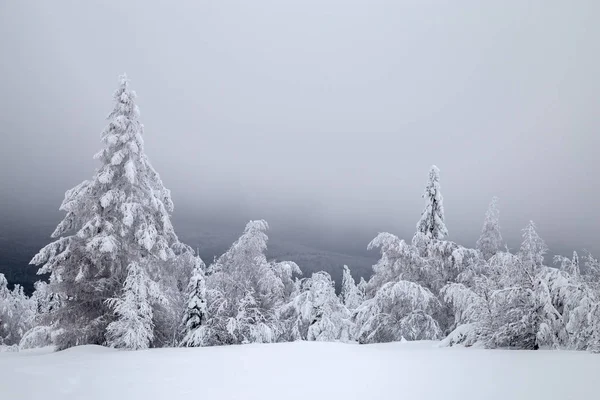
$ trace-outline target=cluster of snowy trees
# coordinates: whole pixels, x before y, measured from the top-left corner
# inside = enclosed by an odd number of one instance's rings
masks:
[[[344,266],[341,294],[337,295],[330,275],[322,271],[305,278],[295,262],[267,260],[268,224],[262,220],[249,222],[237,242],[208,266],[188,246],[180,242],[169,219],[174,207],[169,193],[144,153],[143,130],[132,89],[124,76],[114,96],[115,105],[102,136],[104,147],[96,156],[101,165],[92,178],[67,191],[61,209],[67,214],[51,236],[56,240],[40,250],[30,263],[40,266],[39,274],[49,274],[48,282],[40,281],[31,297],[26,296],[20,286],[8,291],[6,279],[0,273],[0,344],[24,348],[53,345],[58,349],[84,344],[98,344],[127,349],[175,346],[189,347],[302,340],[371,343],[406,340],[441,339],[447,345],[522,348],[563,348],[600,351],[600,264],[592,255],[554,258],[555,267],[544,265],[547,248],[532,222],[523,230],[523,243],[515,255],[505,248],[500,230],[497,200],[491,202],[476,249],[468,249],[448,240],[438,167],[432,166],[423,197],[426,204],[410,244],[389,233],[380,233],[367,247],[382,252],[369,280],[355,281],[348,267]]]

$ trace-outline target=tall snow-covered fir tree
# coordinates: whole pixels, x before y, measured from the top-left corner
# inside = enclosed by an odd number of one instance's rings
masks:
[[[442,239],[449,234],[444,222],[444,216],[443,197],[440,188],[440,170],[434,165],[430,168],[428,180],[425,190],[422,196],[425,200],[425,208],[417,225],[417,234],[421,234],[430,239]]]
[[[142,267],[136,262],[130,262],[128,269],[128,273],[121,296],[117,298],[107,299],[106,303],[113,309],[117,318],[108,325],[106,334],[108,345],[112,347],[134,350],[144,349],[149,347],[154,337],[154,328],[152,303],[166,303],[166,300],[159,289],[158,284],[150,279]]]
[[[477,248],[482,254],[485,259],[488,260],[500,250],[502,246],[502,239],[499,222],[499,211],[497,206],[498,200],[495,196],[491,202],[485,216],[485,218],[480,237],[477,242]]]
[[[206,291],[206,287],[202,261],[198,256],[187,290],[188,299],[185,309],[183,321],[184,336],[181,345],[187,347],[196,347],[203,346],[207,341],[206,334],[203,328],[206,322],[207,316]]]
[[[169,191],[165,187],[144,152],[143,127],[139,120],[139,110],[135,103],[136,93],[130,89],[128,78],[122,76],[114,97],[115,105],[108,118],[108,124],[101,136],[105,146],[95,157],[101,165],[92,178],[67,191],[60,209],[67,213],[51,236],[58,239],[42,249],[32,260],[32,264],[41,265],[38,274],[51,273],[50,291],[61,296],[61,307],[53,312],[54,326],[62,332],[56,337],[58,349],[81,344],[101,344],[105,342],[106,328],[116,317],[108,308],[105,300],[120,297],[130,264],[135,264],[153,279],[157,276],[162,265],[173,257],[172,245],[179,242],[169,218],[174,206]]]

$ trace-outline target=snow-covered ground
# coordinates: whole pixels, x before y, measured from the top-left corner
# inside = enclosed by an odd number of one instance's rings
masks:
[[[487,350],[455,348],[437,348],[435,342],[398,343],[360,346],[336,343],[297,342],[292,343],[183,349],[159,349],[131,352],[92,346],[83,346],[56,353],[41,350],[25,351],[18,353],[0,353],[0,400],[60,399],[95,400],[207,399],[211,400],[226,399],[301,399],[306,400],[331,399],[478,399],[528,399],[598,399],[597,381],[600,368],[600,356],[584,352]]]

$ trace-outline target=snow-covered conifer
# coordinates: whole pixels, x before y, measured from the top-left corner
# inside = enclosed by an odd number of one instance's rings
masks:
[[[425,208],[417,225],[417,233],[420,233],[430,239],[442,239],[449,234],[444,222],[444,216],[443,197],[440,190],[440,170],[434,165],[430,168],[428,181],[423,195],[422,196],[425,200]]]
[[[573,258],[572,256],[570,270],[568,271],[571,275],[575,276],[579,276],[580,274],[580,268],[579,259],[578,255],[576,251],[573,252]]]
[[[107,299],[106,303],[114,310],[117,318],[106,327],[107,344],[112,347],[134,350],[149,348],[154,336],[154,328],[152,303],[162,303],[166,301],[159,289],[158,284],[150,279],[142,267],[137,262],[132,262],[128,268],[128,274],[124,284],[122,295],[118,298]]]
[[[8,289],[8,283],[4,275],[0,272],[0,344],[9,345],[14,345],[18,344],[24,334],[34,325],[35,319],[35,302],[24,293],[23,288],[19,285],[14,285],[13,290]]]
[[[488,260],[502,248],[502,238],[499,223],[499,211],[497,206],[498,200],[495,196],[491,202],[485,216],[485,218],[480,237],[477,242],[477,248],[483,255],[484,259]]]
[[[342,301],[345,306],[350,310],[354,310],[362,303],[363,299],[363,294],[357,286],[354,279],[351,274],[350,270],[347,265],[344,265],[342,281],[341,296]]]
[[[103,344],[106,327],[114,318],[106,306],[106,299],[119,297],[130,263],[145,269],[154,280],[158,276],[161,266],[173,256],[172,246],[178,241],[170,221],[173,205],[170,195],[144,153],[143,130],[135,100],[136,96],[129,86],[129,81],[124,75],[114,96],[115,107],[108,117],[108,124],[102,134],[102,140],[105,146],[95,157],[101,164],[92,179],[83,182],[67,192],[60,208],[67,213],[51,236],[58,239],[42,249],[32,260],[32,264],[41,265],[39,273],[51,273],[50,290],[61,297],[61,307],[54,311],[53,320],[62,333],[58,337],[58,348],[64,348],[79,344]]]
[[[430,289],[434,287],[438,290],[443,285],[441,271],[434,270],[428,258],[444,241],[429,240],[423,254],[416,246],[408,244],[394,235],[387,233],[381,233],[368,245],[369,249],[380,247],[381,258],[373,267],[374,274],[368,282],[366,299],[357,309],[354,317],[358,340],[364,343],[394,341],[402,339],[415,340],[425,338],[432,339],[441,336],[441,331],[438,319],[441,308],[435,294]]]
[[[188,302],[188,294],[187,290],[195,267],[199,264],[201,269],[205,269],[203,261],[196,255],[191,247],[181,243],[172,246],[175,256],[165,264],[160,272],[158,281],[161,291],[168,302],[160,304],[154,304],[154,313],[155,333],[152,347],[174,347],[179,346],[183,338],[184,332],[182,324],[185,309]]]
[[[355,320],[357,332],[357,338],[360,343],[377,343],[395,341],[399,341],[403,338],[410,340],[437,339],[441,336],[441,331],[437,322],[432,316],[439,307],[439,303],[435,295],[425,288],[414,282],[401,280],[393,282],[389,282],[383,285],[376,293],[374,297],[363,302],[355,312]]]
[[[359,282],[357,285],[357,287],[362,298],[364,299],[364,298],[366,294],[367,286],[367,281],[363,278],[365,277],[361,277]]]
[[[187,289],[188,301],[186,305],[183,319],[184,335],[181,345],[188,347],[198,347],[206,344],[206,331],[202,328],[206,323],[207,315],[206,292],[206,288],[204,275],[203,262],[198,257]]]
[[[292,297],[290,301],[278,310],[279,317],[285,332],[284,340],[335,341],[339,340],[346,341],[351,340],[352,325],[349,319],[350,315],[347,309],[335,294],[334,284],[327,272],[315,272],[310,278],[301,279],[299,290]]]
[[[238,304],[238,309],[236,315],[228,319],[227,328],[228,332],[235,342],[243,344],[252,343],[269,343],[274,341],[276,335],[275,326],[272,322],[273,318],[270,314],[270,310],[265,311],[260,308],[254,295],[253,289],[250,289],[242,298]]]
[[[452,307],[454,317],[453,330],[441,343],[447,345],[462,344],[466,346],[477,345],[487,347],[496,347],[493,337],[500,325],[504,324],[504,318],[508,319],[513,303],[508,301],[514,297],[512,293],[522,293],[510,283],[507,291],[502,290],[507,278],[513,276],[515,271],[519,269],[520,264],[519,258],[509,253],[498,252],[489,260],[488,268],[468,268],[458,276],[457,282],[450,282],[441,289],[441,295],[444,301]]]
[[[595,288],[598,289],[600,285],[600,261],[594,257],[589,251],[585,251],[587,252],[583,258],[583,267],[582,272],[584,280]]]
[[[537,233],[534,224],[531,220],[527,227],[523,231],[523,241],[517,258],[512,258],[505,273],[502,278],[502,296],[503,310],[501,314],[503,319],[494,335],[494,342],[500,347],[506,346],[527,349],[535,349],[555,342],[553,335],[556,327],[556,321],[559,317],[552,303],[547,282],[550,271],[543,264],[547,246]]]
[[[495,315],[497,311],[494,296],[494,286],[490,279],[484,276],[475,278],[472,288],[460,283],[451,283],[442,288],[441,293],[445,302],[452,306],[455,318],[454,330],[442,341],[442,345],[447,345],[462,344],[466,346],[471,346],[475,345],[488,346],[494,327]]]
[[[371,241],[368,246],[369,250],[379,248],[381,253],[381,257],[377,263],[373,266],[373,274],[367,285],[367,297],[373,297],[376,291],[384,285],[390,282],[401,280],[405,280],[422,283],[428,279],[428,269],[427,260],[420,255],[418,250],[415,246],[408,244],[394,235],[389,233],[379,233],[376,238]]]
[[[560,269],[566,272],[574,277],[579,277],[580,273],[579,257],[576,251],[573,252],[573,257],[570,259],[566,257],[558,255],[555,255],[553,260],[555,264],[559,265]]]
[[[485,261],[477,250],[465,248],[451,241],[439,240],[432,240],[429,244],[423,257],[426,261],[427,268],[424,277],[420,283],[431,290],[437,295],[442,287],[450,282],[466,282],[471,274],[476,273],[485,267]]]
[[[523,242],[522,242],[519,254],[525,273],[532,279],[543,264],[544,260],[544,256],[547,252],[548,249],[545,243],[540,237],[536,231],[536,227],[533,221],[530,221],[526,228],[523,229]]]
[[[207,330],[211,336],[208,342],[212,344],[229,344],[240,343],[248,335],[238,333],[232,334],[235,330],[231,329],[233,321],[245,318],[245,307],[240,308],[242,301],[252,310],[256,309],[274,334],[278,331],[277,327],[278,323],[275,319],[276,309],[287,301],[289,295],[294,289],[292,274],[300,274],[300,269],[295,263],[287,261],[283,262],[269,262],[265,255],[268,239],[266,232],[268,225],[265,220],[256,220],[248,223],[241,237],[222,255],[209,267],[206,281],[207,287],[208,315]],[[256,304],[251,304],[249,295]],[[270,336],[275,340],[276,334]],[[264,341],[267,336],[261,336]]]

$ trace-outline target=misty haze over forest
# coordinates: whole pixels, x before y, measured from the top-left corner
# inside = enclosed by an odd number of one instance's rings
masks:
[[[339,284],[342,264],[348,264],[356,276],[368,276],[378,256],[365,247],[378,232],[389,231],[409,240],[424,205],[421,196],[430,164],[439,165],[450,239],[470,247],[476,242],[490,198],[498,195],[503,236],[511,250],[519,247],[520,229],[533,219],[553,255],[588,249],[598,256],[599,188],[595,158],[599,144],[597,103],[598,79],[588,80],[599,70],[597,2],[588,2],[586,9],[559,2],[472,4],[473,8],[382,1],[234,2],[185,1],[174,7],[139,2],[59,3],[4,2],[0,7],[0,47],[4,61],[0,66],[0,186],[0,269],[10,281],[35,279],[35,267],[25,266],[39,248],[50,241],[49,235],[63,215],[57,210],[66,189],[91,176],[98,164],[91,157],[100,148],[99,135],[111,106],[110,95],[117,75],[127,71],[136,89],[145,127],[146,151],[176,203],[173,221],[179,237],[209,262],[237,238],[248,220],[263,218],[270,222],[270,255],[298,261],[305,272],[327,269]]]

